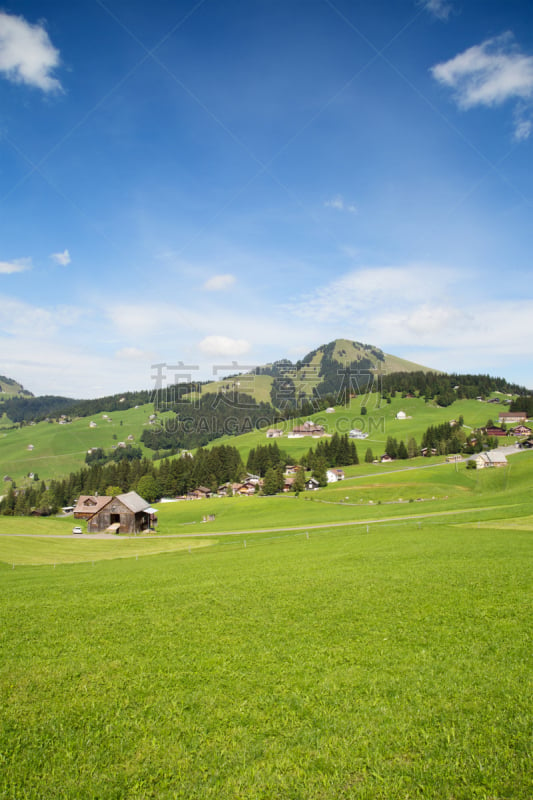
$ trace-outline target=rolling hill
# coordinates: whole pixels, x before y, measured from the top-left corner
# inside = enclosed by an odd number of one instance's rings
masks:
[[[356,392],[364,382],[364,390],[380,376],[401,372],[439,372],[432,369],[384,352],[376,346],[345,339],[336,339],[309,352],[306,356],[294,363],[286,358],[261,366],[250,372],[225,378],[219,381],[206,383],[202,387],[201,394],[236,391],[249,394],[259,402],[272,402],[279,408],[287,398],[293,397],[336,395],[345,388]]]
[[[33,394],[27,390],[19,383],[13,379],[2,375],[0,375],[0,402],[7,398],[16,397],[33,397]]]

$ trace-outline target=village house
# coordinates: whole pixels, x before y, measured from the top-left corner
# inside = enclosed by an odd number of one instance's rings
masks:
[[[266,438],[281,438],[283,435],[283,430],[281,429],[268,429],[266,433]]]
[[[154,526],[156,521],[155,510],[136,492],[132,491],[127,493],[115,496],[80,496],[74,510],[74,518],[87,520],[87,533],[111,532],[116,533],[138,533]]]
[[[287,465],[285,468],[285,474],[288,475],[292,475],[296,474],[300,471],[301,467],[298,465]]]
[[[320,484],[318,480],[312,477],[305,482],[305,486],[306,490],[310,490],[313,491],[319,489]]]
[[[403,420],[407,419],[407,416],[405,412],[401,410],[397,412],[396,417],[397,420]]]
[[[317,437],[323,436],[325,434],[325,430],[324,426],[317,424],[310,420],[308,420],[302,425],[298,425],[294,427],[292,433],[292,437],[310,436]]]
[[[393,461],[393,458],[389,455],[386,453],[381,456],[380,461],[381,463],[385,463]]]
[[[326,474],[328,483],[336,482],[345,479],[345,474],[343,470],[335,468],[330,468],[332,469],[328,469]]]
[[[187,493],[187,499],[206,499],[210,497],[212,493],[210,489],[203,486],[201,486]]]
[[[499,421],[500,426],[502,423],[507,424],[512,424],[516,425],[522,423],[524,423],[527,419],[527,413],[522,411],[517,411],[513,412],[509,411],[499,412],[498,422]]]
[[[513,429],[512,428],[509,432],[513,435],[518,436],[529,435],[532,433],[531,428],[528,427],[524,425],[519,425]]]
[[[493,427],[489,427],[485,428],[485,434],[488,436],[506,436],[507,432],[501,428],[496,426],[491,426]]]
[[[285,477],[284,480],[283,488],[283,492],[289,492],[293,490],[293,489],[295,478],[291,477]]]
[[[350,429],[348,436],[350,439],[354,439],[363,440],[367,438],[368,438],[368,433],[363,432],[359,429],[352,429],[351,431]]]
[[[507,465],[507,460],[505,454],[500,454],[495,451],[489,451],[487,452],[480,453],[474,457],[477,469],[496,467],[503,467]]]

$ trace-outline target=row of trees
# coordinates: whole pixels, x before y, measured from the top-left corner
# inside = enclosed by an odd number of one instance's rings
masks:
[[[359,460],[355,441],[350,439],[347,434],[340,435],[336,432],[330,439],[321,439],[318,443],[315,449],[310,448],[307,454],[301,459],[300,463],[309,469],[313,470],[318,462],[324,462],[326,467],[334,467],[358,464]]]
[[[172,496],[184,494],[200,485],[213,489],[229,481],[240,481],[246,472],[238,449],[227,445],[223,445],[209,450],[200,449],[194,456],[174,459],[165,459],[158,462],[146,458],[92,465],[70,474],[65,480],[52,480],[48,486],[42,481],[22,490],[15,490],[13,484],[0,504],[0,513],[5,515],[38,513],[43,515],[55,513],[62,507],[72,505],[81,494],[94,495],[117,494],[135,490],[149,502],[153,502],[165,495]]]

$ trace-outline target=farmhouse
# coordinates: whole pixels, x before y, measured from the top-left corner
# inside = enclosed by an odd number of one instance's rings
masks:
[[[477,469],[496,467],[502,467],[507,465],[507,460],[504,454],[499,454],[495,451],[490,451],[488,452],[479,453],[474,459]]]
[[[406,413],[404,411],[400,410],[401,411],[398,411],[396,415],[396,419],[401,420],[405,420],[407,417]]]
[[[528,427],[524,425],[519,425],[509,431],[511,433],[516,436],[529,435],[531,434],[531,428]]]
[[[305,482],[306,491],[307,490],[315,490],[319,489],[320,485],[319,481],[312,477]]]
[[[503,423],[516,425],[525,422],[527,419],[527,413],[522,411],[517,411],[513,412],[509,411],[499,412],[499,421],[500,425]]]
[[[309,420],[301,425],[295,426],[293,429],[293,436],[323,436],[325,432],[324,426],[319,425],[310,420]]]
[[[496,426],[491,426],[493,427],[487,427],[485,430],[486,435],[489,436],[506,436],[507,432],[501,428]]]
[[[281,429],[268,429],[266,433],[266,437],[269,438],[281,438],[283,435],[283,430]]]
[[[333,469],[328,469],[326,474],[328,483],[336,482],[345,479],[345,472],[341,469],[331,468]]]
[[[368,438],[368,434],[364,432],[359,429],[353,429],[349,432],[348,436],[350,439],[354,439],[363,440],[367,438]]]
[[[130,492],[115,496],[80,496],[74,510],[74,518],[87,520],[87,533],[107,532],[122,533],[138,533],[151,527],[155,522],[155,512],[143,498],[135,492]]]

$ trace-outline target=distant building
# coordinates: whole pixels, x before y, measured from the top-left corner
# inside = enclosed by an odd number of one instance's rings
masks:
[[[269,438],[281,438],[283,435],[283,430],[281,429],[268,429],[266,433],[266,437]]]
[[[337,469],[331,468],[333,469],[328,469],[326,474],[328,483],[336,482],[345,479],[345,472],[341,469]]]
[[[516,425],[525,422],[527,419],[527,413],[522,411],[517,411],[513,412],[509,411],[499,412],[498,420],[501,426],[502,423],[508,424],[512,424]]]
[[[505,454],[500,454],[496,451],[486,451],[488,452],[479,453],[474,459],[477,469],[496,467],[502,467],[507,465],[507,460]]]
[[[407,419],[407,416],[405,412],[403,411],[398,411],[396,415],[396,419],[398,420],[402,420]]]

